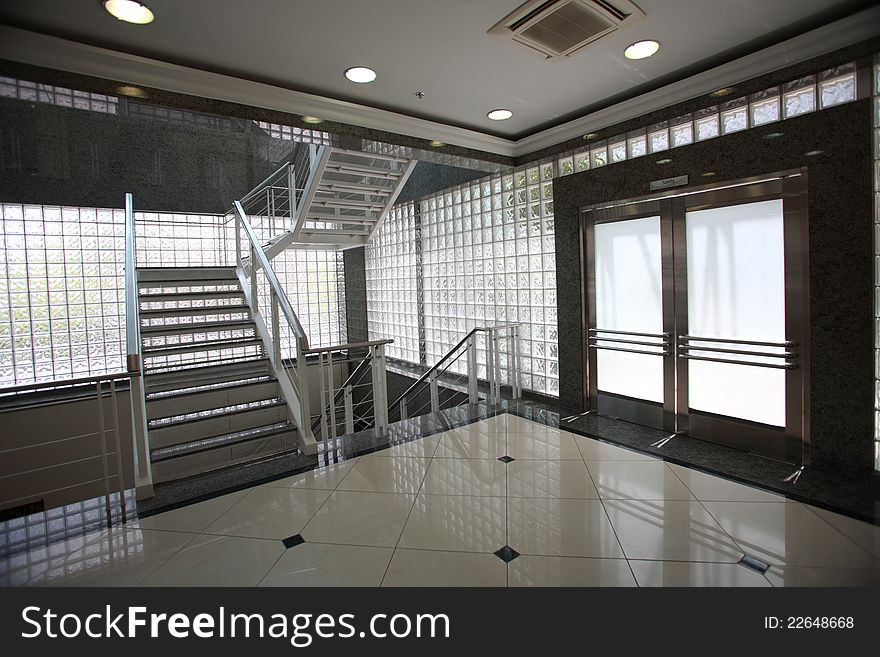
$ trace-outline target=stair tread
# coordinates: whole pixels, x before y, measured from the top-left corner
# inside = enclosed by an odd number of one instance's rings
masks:
[[[250,312],[249,306],[245,304],[231,304],[219,306],[202,306],[182,308],[168,308],[146,309],[140,309],[140,315],[157,316],[200,314],[217,314],[237,312]]]
[[[169,399],[182,398],[200,394],[233,389],[278,382],[275,376],[268,374],[250,376],[240,376],[233,379],[198,385],[192,385],[170,390],[146,393],[145,397],[148,405],[152,402],[164,401]]]
[[[138,299],[139,303],[152,303],[166,301],[176,301],[215,299],[234,298],[243,298],[244,294],[240,288],[232,290],[193,292],[146,294],[139,294]]]
[[[215,330],[239,330],[249,328],[257,329],[254,320],[231,320],[229,321],[195,322],[191,323],[163,324],[150,325],[141,327],[141,333],[180,333],[209,332]]]
[[[235,415],[247,413],[284,406],[286,402],[278,396],[257,402],[247,402],[194,412],[154,419],[148,422],[148,427],[150,431],[169,428]]]
[[[152,372],[146,374],[146,385],[148,392],[151,387],[156,387],[168,385],[167,379],[173,376],[184,376],[187,383],[191,385],[198,381],[213,380],[228,380],[232,377],[240,378],[244,375],[257,372],[269,372],[269,358],[264,356],[239,359],[236,363],[222,363],[211,364],[201,367],[194,367],[183,370],[176,370],[165,372]]]
[[[296,426],[291,421],[287,420],[245,430],[237,431],[212,437],[199,439],[167,447],[158,448],[151,450],[151,461],[156,462],[227,446],[234,444],[256,440],[296,430]]]
[[[231,338],[227,338],[212,340],[207,340],[181,344],[152,347],[144,347],[142,351],[144,357],[153,357],[160,352],[177,353],[185,353],[189,351],[198,351],[216,348],[217,347],[226,347],[233,348],[239,346],[249,345],[258,343],[262,345],[262,341],[258,336],[253,337]]]
[[[171,364],[166,364],[159,366],[146,366],[144,369],[147,376],[162,374],[172,375],[175,374],[183,374],[190,370],[199,369],[210,366],[232,366],[242,362],[248,362],[254,359],[255,354],[234,356],[219,359],[215,358],[211,359],[204,359],[196,361],[189,361]]]

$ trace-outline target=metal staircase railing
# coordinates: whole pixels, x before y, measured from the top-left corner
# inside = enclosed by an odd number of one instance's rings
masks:
[[[465,403],[475,403],[479,401],[481,382],[486,390],[485,397],[488,404],[494,405],[502,399],[502,386],[509,386],[512,400],[521,398],[519,343],[519,323],[512,323],[487,327],[475,327],[444,355],[399,397],[389,407],[389,414],[398,411],[401,420]],[[485,379],[479,378],[480,367],[485,364]],[[479,355],[481,341],[485,357],[481,359]]]

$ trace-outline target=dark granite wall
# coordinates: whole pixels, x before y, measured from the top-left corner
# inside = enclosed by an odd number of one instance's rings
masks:
[[[367,341],[369,337],[368,333],[365,258],[365,247],[345,250],[343,255],[347,333],[347,339],[349,343]]]
[[[170,122],[127,115],[124,98],[116,115],[58,107],[47,104],[0,98],[0,199],[6,202],[75,205],[90,207],[123,207],[125,192],[133,192],[137,208],[174,212],[222,213],[230,208],[233,200],[243,196],[279,166],[293,157],[294,149],[305,146],[271,138],[252,121],[223,119],[227,127],[222,128]]]
[[[840,474],[868,472],[872,467],[873,403],[873,317],[871,101],[866,99],[778,123],[573,175],[554,179],[559,325],[560,404],[574,411],[584,410],[584,362],[580,273],[579,211],[584,205],[647,195],[651,180],[687,174],[693,186],[806,167],[809,181],[810,388],[811,466]],[[766,140],[767,133],[785,132],[782,138]],[[655,162],[666,156],[673,162],[662,166]],[[821,155],[807,156],[806,152],[821,150]],[[703,177],[704,172],[715,172],[713,178]]]

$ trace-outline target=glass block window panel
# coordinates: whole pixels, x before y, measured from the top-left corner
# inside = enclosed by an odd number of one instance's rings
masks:
[[[13,98],[34,102],[46,103],[58,106],[104,113],[116,114],[118,110],[118,97],[109,95],[94,93],[38,83],[6,77],[0,77],[0,97]]]
[[[306,143],[324,145],[330,145],[330,137],[329,133],[318,130],[301,128],[291,126],[259,121],[254,121],[258,126],[267,132],[269,136],[276,139]]]
[[[749,125],[749,109],[745,99],[740,99],[723,104],[720,117],[722,134],[728,134],[748,129]]]
[[[635,132],[637,133],[630,134],[628,140],[628,152],[629,158],[634,158],[646,155],[647,151],[647,138],[644,132]]]
[[[653,153],[667,150],[670,146],[669,135],[669,131],[666,125],[662,123],[662,125],[653,126],[648,129],[648,144],[649,152]]]
[[[695,116],[694,125],[697,141],[700,141],[720,136],[720,121],[717,109],[713,107],[699,112]]]
[[[419,309],[418,286],[420,259],[419,249],[420,235],[414,202],[396,205],[372,241],[366,246],[366,278],[369,333],[370,339],[394,338],[395,342],[386,346],[386,355],[418,364],[420,360]],[[435,207],[438,198],[443,202],[443,196],[432,198]],[[512,188],[512,178],[508,179]]]
[[[814,76],[810,76],[805,78],[788,83],[784,86],[783,103],[784,117],[788,118],[810,112],[816,110],[816,88]]]
[[[755,127],[777,121],[781,118],[781,104],[778,89],[774,88],[769,90],[752,95],[750,107],[751,119],[751,125]]]
[[[123,370],[125,365],[124,330],[124,214],[122,210],[3,204],[0,208],[0,237],[3,257],[0,263],[0,386],[68,379]]]
[[[608,151],[606,143],[596,146],[591,149],[591,168],[600,167],[606,165],[608,162]]]
[[[590,155],[588,151],[580,152],[574,154],[575,165],[576,171],[579,172],[588,170],[590,167]]]
[[[693,143],[694,139],[694,133],[693,122],[690,116],[683,117],[674,121],[671,128],[672,147],[677,147],[687,145]]]
[[[846,66],[836,68],[825,72],[820,77],[819,92],[820,108],[825,108],[856,100],[856,73],[854,63]]]
[[[572,156],[569,156],[558,159],[558,167],[559,175],[562,176],[568,175],[574,172],[574,162]]]
[[[611,162],[619,162],[627,159],[627,142],[625,137],[619,137],[621,138],[611,139],[609,148],[610,152]]]

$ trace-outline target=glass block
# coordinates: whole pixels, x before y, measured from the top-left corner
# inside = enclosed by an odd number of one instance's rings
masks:
[[[780,113],[781,107],[778,89],[774,88],[754,95],[752,96],[750,108],[752,126],[758,126],[777,121],[780,119]]]
[[[592,168],[604,166],[608,163],[608,151],[607,146],[604,142],[591,149],[591,166]]]
[[[820,108],[824,108],[852,101],[856,99],[856,76],[854,71],[844,75],[821,81],[819,85]]]
[[[719,136],[720,132],[720,122],[717,108],[710,108],[699,112],[695,116],[694,125],[697,141],[701,141]]]
[[[788,83],[783,86],[783,104],[784,118],[788,118],[810,112],[816,110],[816,88],[814,76],[809,77]]]
[[[634,158],[643,156],[647,154],[647,136],[643,131],[628,135],[627,145],[628,143],[628,154],[629,158]]]
[[[723,104],[720,117],[722,134],[728,134],[744,130],[749,127],[748,118],[748,107],[744,99],[740,99]]]
[[[670,134],[667,124],[663,123],[652,126],[648,128],[648,148],[650,153],[660,152],[666,150],[670,147]]]
[[[627,159],[627,146],[625,138],[622,137],[618,140],[613,139],[608,141],[611,143],[609,147],[611,162],[619,162]]]

